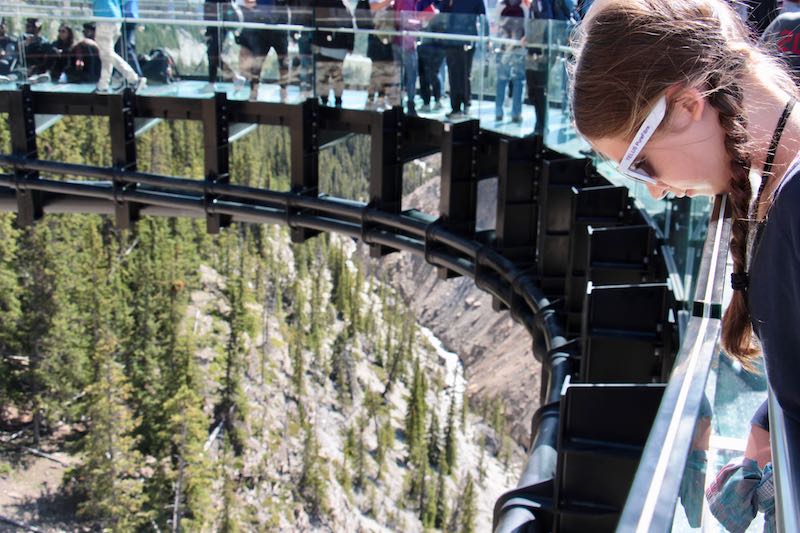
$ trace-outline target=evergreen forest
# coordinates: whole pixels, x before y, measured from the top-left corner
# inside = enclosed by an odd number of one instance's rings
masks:
[[[320,235],[302,244],[290,244],[286,227],[235,224],[209,236],[204,219],[143,217],[131,230],[118,230],[110,217],[84,214],[48,215],[31,228],[18,227],[14,213],[0,213],[0,486],[11,487],[36,460],[60,462],[56,488],[33,503],[49,508],[49,518],[38,516],[40,530],[111,531],[474,531],[489,528],[489,510],[498,494],[514,484],[514,456],[499,402],[468,400],[444,368],[409,307],[354,240],[334,235]],[[202,133],[197,122],[161,122],[137,139],[139,170],[200,179],[203,173]],[[289,190],[289,138],[285,129],[262,126],[231,146],[231,179],[234,183]],[[104,118],[65,117],[36,139],[41,159],[110,166],[109,126]],[[363,201],[367,195],[369,139],[355,136],[321,154],[321,191]],[[432,176],[430,168],[409,165],[406,170],[406,193]],[[9,153],[7,121],[0,119],[0,150]],[[0,519],[9,517],[10,499],[0,499]]]

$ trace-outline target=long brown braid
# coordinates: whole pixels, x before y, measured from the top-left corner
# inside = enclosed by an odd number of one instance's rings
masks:
[[[731,180],[728,195],[732,208],[733,217],[730,250],[734,273],[744,273],[748,270],[746,262],[749,225],[749,208],[752,195],[749,173],[751,162],[747,148],[748,136],[746,129],[746,119],[743,113],[742,94],[736,88],[730,87],[725,90],[715,92],[711,96],[711,103],[717,109],[720,123],[725,131],[725,147],[730,159]],[[736,289],[723,317],[722,346],[727,353],[735,357],[749,370],[755,370],[754,360],[759,355],[760,351],[753,341],[754,337],[745,292]]]
[[[730,166],[729,196],[734,218],[730,251],[735,273],[745,273],[749,209],[752,193],[749,178],[753,148],[749,137],[740,81],[758,68],[759,76],[796,97],[798,90],[784,65],[756,46],[754,38],[725,0],[598,0],[573,37],[575,59],[570,66],[570,84],[574,119],[578,130],[589,139],[616,137],[631,139],[654,103],[668,88],[676,86],[699,89],[718,113]],[[736,290],[723,319],[722,345],[729,355],[737,359],[748,369],[752,369],[759,350],[755,343],[744,291]],[[671,105],[663,124],[670,125]]]

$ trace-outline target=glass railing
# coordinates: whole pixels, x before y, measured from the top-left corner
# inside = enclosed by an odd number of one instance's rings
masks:
[[[36,91],[92,92],[101,74],[96,26],[114,25],[115,50],[136,74],[149,78],[142,95],[197,97],[218,91],[227,93],[228,99],[296,103],[312,97],[324,105],[379,110],[401,105],[407,113],[429,118],[454,121],[478,119],[482,128],[513,136],[545,134],[548,144],[557,149],[579,143],[569,121],[566,92],[567,37],[571,28],[564,22],[427,12],[369,11],[327,8],[280,8],[247,3],[141,2],[136,16],[102,17],[85,1],[56,6],[52,1],[0,5],[10,43],[19,46],[18,52],[8,48],[14,63],[0,73],[0,91],[28,81]],[[110,81],[112,91],[135,79],[118,64]],[[25,25],[28,18],[36,19],[38,27],[28,32]],[[26,39],[39,41],[43,46],[21,46]],[[69,32],[58,33],[63,24]]]

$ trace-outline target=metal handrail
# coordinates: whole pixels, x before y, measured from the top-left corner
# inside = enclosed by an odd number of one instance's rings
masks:
[[[684,465],[687,461],[712,361],[718,350],[721,327],[721,300],[730,234],[730,210],[726,196],[720,196],[715,199],[699,273],[693,312],[671,376],[644,449],[637,471],[616,531],[643,533],[671,531],[675,507],[679,492]]]
[[[798,446],[797,435],[790,434],[786,426],[784,413],[777,401],[771,386],[768,390],[769,412],[769,424],[773,471],[773,478],[775,489],[775,512],[776,524],[779,532],[793,532],[800,531],[800,488],[795,474],[800,466],[800,450]]]

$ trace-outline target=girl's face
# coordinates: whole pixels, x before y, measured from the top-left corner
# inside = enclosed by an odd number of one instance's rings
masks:
[[[668,116],[645,145],[637,158],[637,165],[656,179],[656,183],[646,185],[651,195],[659,199],[670,192],[678,196],[714,195],[727,192],[730,179],[729,158],[725,149],[725,131],[719,123],[718,113],[697,90],[688,90],[671,99],[668,91],[668,100],[671,110]],[[631,140],[620,136],[589,139],[597,152],[618,163],[628,149]]]

